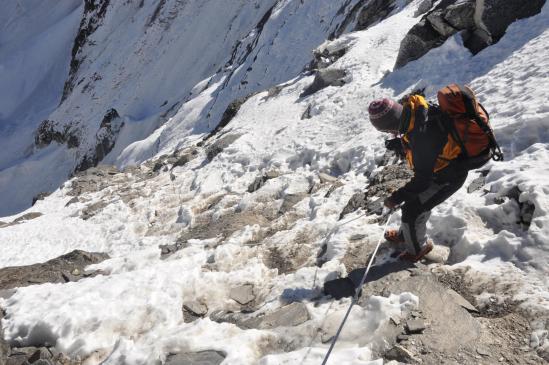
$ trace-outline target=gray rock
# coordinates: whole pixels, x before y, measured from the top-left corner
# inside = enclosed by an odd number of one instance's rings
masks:
[[[79,202],[79,199],[76,197],[72,197],[65,205],[65,207],[67,207],[72,204],[75,203]]]
[[[280,208],[278,213],[282,215],[290,211],[293,207],[307,196],[307,194],[303,193],[300,193],[296,194],[288,194],[284,196],[283,202]]]
[[[23,215],[15,219],[11,222],[10,223],[0,222],[0,228],[2,228],[17,225],[25,222],[39,217],[43,215],[42,213],[38,212],[31,212]]]
[[[110,108],[105,114],[96,133],[95,146],[87,152],[75,169],[76,172],[84,171],[99,164],[103,159],[114,147],[120,131],[124,127],[124,122],[115,108]]]
[[[492,38],[493,43],[497,43],[505,33],[509,25],[517,20],[533,16],[539,13],[546,1],[544,0],[531,0],[527,1],[519,0],[484,0],[484,10],[482,14],[482,21],[488,30]]]
[[[448,293],[451,296],[455,303],[459,305],[465,309],[470,312],[478,313],[479,312],[477,308],[464,298],[458,293],[452,289],[448,289]]]
[[[489,0],[479,1],[467,0],[463,1],[449,0],[443,0],[434,9],[430,11],[413,27],[402,41],[395,65],[395,69],[401,68],[408,63],[421,57],[432,49],[441,45],[451,36],[462,30],[464,44],[474,55],[488,46],[497,42],[503,37],[509,25],[517,20],[539,14],[546,0],[536,0],[525,2],[521,0]],[[476,6],[484,4],[481,9]]]
[[[417,17],[424,14],[432,8],[434,0],[425,0],[421,2],[415,14],[414,13],[414,17]]]
[[[93,203],[82,210],[80,216],[83,220],[87,220],[94,216],[98,213],[104,208],[108,205],[108,202],[102,200],[97,202]]]
[[[208,311],[208,307],[204,304],[196,301],[192,301],[183,304],[183,308],[184,310],[189,312],[196,316],[202,317],[206,315]]]
[[[203,352],[172,354],[168,355],[166,360],[165,365],[218,365],[222,363],[225,358],[225,354],[221,352],[215,351],[201,351]]]
[[[236,134],[229,134],[215,141],[214,143],[207,147],[206,151],[207,159],[211,161],[220,153],[226,148],[238,139],[242,135]]]
[[[248,192],[252,193],[260,189],[268,180],[276,178],[281,174],[277,171],[273,170],[274,171],[269,171],[262,175],[257,177],[256,178],[248,187]]]
[[[318,175],[321,182],[322,183],[334,183],[339,180],[337,178],[322,172]]]
[[[426,329],[426,325],[424,321],[420,319],[411,319],[406,321],[406,328],[408,333],[413,334],[421,333]]]
[[[250,303],[255,300],[255,297],[253,289],[254,288],[252,284],[246,284],[241,286],[233,288],[230,291],[229,297],[238,303],[242,305],[246,305]]]
[[[237,114],[242,105],[250,98],[257,93],[252,93],[240,98],[236,99],[229,104],[223,114],[220,121],[212,131],[204,138],[203,143],[216,135],[226,126],[230,123],[230,122]]]
[[[476,348],[476,352],[480,355],[487,357],[491,356],[491,352],[490,352],[489,348],[481,345]]]
[[[176,252],[188,246],[187,241],[183,242],[179,241],[175,243],[168,245],[160,245],[159,247],[161,251],[161,258],[165,258],[170,256]]]
[[[383,19],[387,17],[395,8],[395,0],[372,0],[367,3],[360,11],[357,18],[357,25],[355,30],[363,30],[368,28]]]
[[[342,86],[345,84],[345,80],[346,74],[345,70],[339,69],[332,69],[324,69],[317,71],[314,79],[312,84],[304,90],[300,96],[305,97],[313,94],[329,86]]]
[[[29,212],[31,213],[27,213],[17,218],[13,221],[15,223],[19,223],[31,220],[39,217],[43,215],[42,213],[38,212]]]
[[[485,176],[480,176],[476,178],[475,178],[467,188],[467,191],[469,194],[479,190],[485,185],[486,181],[486,180]]]
[[[0,269],[0,290],[8,289],[27,286],[35,284],[52,283],[64,283],[68,281],[76,281],[82,279],[81,275],[75,276],[70,273],[76,269],[82,273],[86,266],[100,262],[108,258],[108,254],[98,253],[91,253],[79,250],[76,250],[44,263],[25,266],[13,267],[8,267]]]
[[[33,197],[31,206],[34,206],[36,202],[40,200],[44,200],[45,198],[51,194],[51,192],[42,192]]]
[[[397,337],[397,342],[400,342],[408,340],[410,337],[409,335],[401,334],[400,333]]]
[[[280,327],[290,327],[299,325],[309,320],[310,318],[309,312],[304,304],[299,302],[294,302],[294,303],[287,305],[261,317],[249,319],[243,322],[244,326],[249,328],[264,329],[270,329]]]
[[[32,364],[38,363],[40,359],[41,360],[47,360],[52,359],[53,356],[52,353],[46,348],[43,347],[38,349],[28,358],[28,361]]]
[[[384,354],[384,358],[388,360],[395,360],[400,362],[407,363],[415,362],[416,360],[411,352],[405,348],[399,345],[395,345],[389,350]]]
[[[37,128],[35,135],[34,143],[37,148],[43,148],[54,142],[61,144],[66,144],[68,148],[74,148],[79,146],[79,142],[76,128],[72,126],[60,126],[55,121],[49,120],[43,120]]]

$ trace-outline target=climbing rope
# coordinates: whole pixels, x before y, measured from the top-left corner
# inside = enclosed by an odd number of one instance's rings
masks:
[[[326,364],[333,349],[350,314],[352,308],[357,301],[360,296],[364,284],[367,276],[372,265],[375,257],[384,238],[385,233],[388,227],[392,217],[394,211],[390,211],[388,214],[388,218],[381,236],[370,259],[367,267],[348,309],[334,337],[322,363],[322,365],[326,365]]]

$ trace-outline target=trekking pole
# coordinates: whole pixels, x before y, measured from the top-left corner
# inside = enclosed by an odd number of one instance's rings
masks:
[[[322,365],[326,365],[330,355],[341,333],[346,321],[350,314],[352,308],[357,301],[362,291],[362,286],[363,286],[370,269],[373,263],[374,259],[383,240],[386,231],[388,227],[392,217],[394,210],[389,210],[387,214],[388,218],[381,236],[370,259],[364,274],[361,280],[357,290],[345,315],[333,339],[322,363]]]

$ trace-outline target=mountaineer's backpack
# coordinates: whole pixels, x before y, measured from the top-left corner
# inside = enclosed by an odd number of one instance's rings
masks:
[[[403,112],[399,129],[402,146],[405,157],[412,169],[414,168],[413,159],[413,152],[409,145],[410,141],[409,133],[415,129],[417,123],[420,127],[427,120],[431,126],[435,126],[448,135],[447,141],[437,159],[433,171],[438,172],[452,164],[458,165],[460,169],[471,170],[479,168],[485,164],[491,159],[498,161],[503,160],[503,155],[490,126],[488,113],[478,101],[470,88],[454,84],[450,84],[438,92],[438,99],[439,105],[427,103],[422,90],[416,90],[399,101],[403,104]]]
[[[472,89],[468,87],[455,84],[451,84],[438,91],[437,97],[442,116],[443,125],[449,134],[448,142],[444,147],[440,159],[451,161],[459,158],[468,169],[475,169],[481,167],[491,159],[495,161],[503,161],[503,154],[496,140],[489,122],[489,115],[485,108],[478,101]]]

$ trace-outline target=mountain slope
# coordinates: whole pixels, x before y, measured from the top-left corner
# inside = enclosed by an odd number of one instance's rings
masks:
[[[300,40],[305,37],[304,24],[337,15],[338,8],[325,1],[303,3],[290,1],[257,10],[235,40],[254,40],[254,29],[263,29],[254,50],[269,45],[272,53],[261,51],[250,72],[246,60],[217,74],[213,67],[179,90],[162,90],[161,81],[135,89],[148,103],[105,103],[99,98],[84,115],[89,118],[92,142],[108,108],[114,107],[124,124],[114,148],[104,161],[116,163],[123,171],[105,167],[84,171],[26,212],[2,219],[0,267],[40,263],[76,249],[108,253],[112,258],[87,268],[99,274],[71,282],[21,287],[0,300],[6,316],[2,322],[6,339],[14,350],[26,346],[51,347],[71,357],[104,364],[157,364],[206,351],[224,364],[319,364],[350,300],[325,297],[322,284],[362,266],[382,234],[378,216],[370,211],[354,212],[340,219],[349,201],[383,182],[387,170],[383,137],[367,121],[367,103],[380,96],[398,97],[418,87],[426,87],[427,96],[433,98],[437,89],[450,82],[470,83],[490,112],[495,131],[507,157],[505,162],[487,164],[484,175],[472,171],[464,188],[434,210],[428,232],[449,256],[447,263],[402,268],[367,283],[365,295],[354,309],[332,357],[332,363],[381,364],[392,359],[411,362],[405,355],[392,354],[405,323],[413,319],[425,318],[427,329],[399,342],[413,357],[427,363],[475,364],[479,362],[542,363],[548,356],[549,285],[547,281],[548,177],[547,163],[549,111],[545,106],[543,89],[548,79],[549,7],[545,4],[538,15],[514,22],[500,41],[473,56],[457,34],[419,59],[393,71],[403,39],[420,18],[420,1],[397,1],[387,16],[364,30],[346,33],[318,48],[335,55],[325,68],[340,76],[336,84],[306,95],[319,73],[300,72],[311,57],[293,41],[291,29],[300,29]],[[207,139],[229,102],[258,90],[243,103],[231,120]],[[320,44],[346,17],[341,13],[333,25],[317,28],[306,45],[311,48]],[[477,318],[455,304],[449,286],[477,306]],[[55,114],[84,97],[77,85]],[[158,115],[187,95],[193,89],[192,98],[159,121]],[[158,8],[144,3],[153,25],[180,21],[152,17]],[[196,9],[167,1],[158,13],[168,16],[171,9]],[[120,79],[114,78],[93,85],[116,101],[118,92],[100,85]],[[83,61],[74,80],[92,74],[93,67]],[[148,77],[129,78],[122,81],[126,92]],[[377,268],[392,262],[385,247],[376,261]],[[98,47],[104,47],[115,32],[105,32]],[[130,15],[139,13],[138,5],[120,8]],[[42,154],[65,150],[53,143]],[[475,179],[481,189],[467,191]],[[269,20],[261,27],[257,26],[269,11]],[[244,45],[236,58],[245,59]],[[347,16],[356,2],[347,3]],[[169,103],[157,110],[165,96]],[[389,223],[397,224],[398,214]]]

